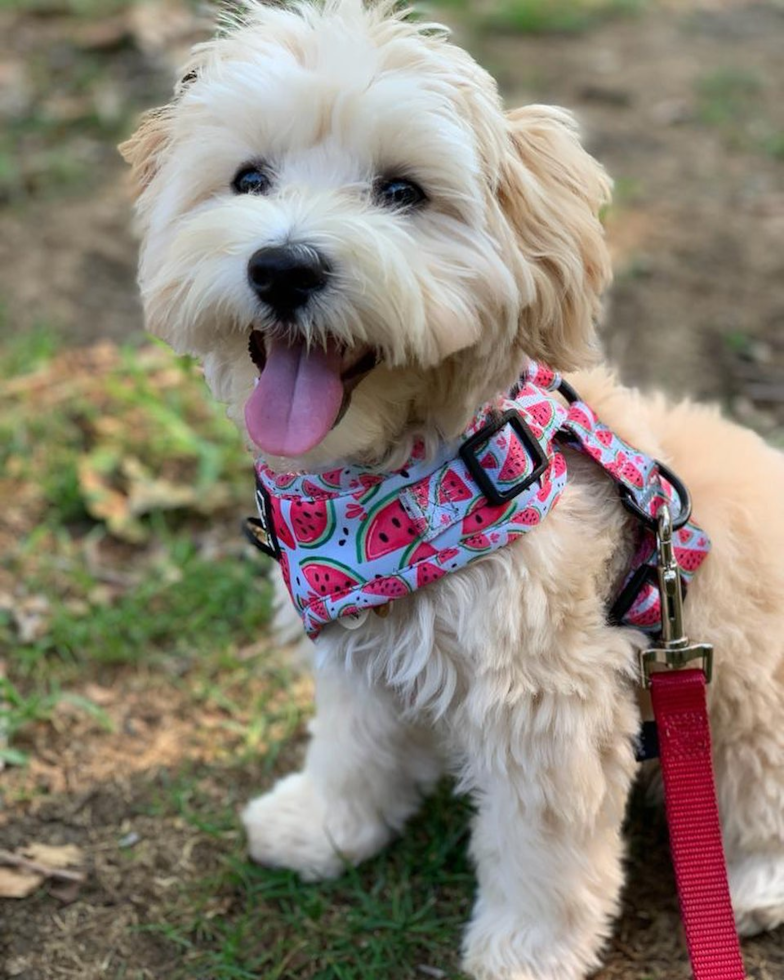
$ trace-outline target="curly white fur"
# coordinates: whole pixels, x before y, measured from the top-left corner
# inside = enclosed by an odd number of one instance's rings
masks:
[[[594,322],[610,271],[597,213],[609,194],[609,179],[580,146],[572,120],[565,111],[535,106],[504,114],[493,81],[438,28],[413,22],[384,3],[366,8],[354,0],[271,8],[250,0],[216,40],[197,48],[172,104],[148,116],[124,150],[135,171],[143,236],[141,284],[150,327],[175,347],[202,357],[211,388],[239,422],[257,372],[246,353],[249,329],[278,331],[247,285],[246,264],[256,248],[293,239],[318,246],[340,270],[336,280],[297,317],[296,329],[311,343],[335,337],[350,346],[373,345],[385,359],[357,389],[346,417],[308,457],[270,462],[284,468],[400,459],[418,436],[429,446],[462,430],[478,404],[509,385],[528,355],[565,369],[588,366],[594,352]],[[629,520],[608,482],[589,461],[571,458],[568,488],[548,522],[508,548],[396,603],[387,619],[370,618],[360,630],[327,627],[316,645],[317,713],[304,771],[283,781],[244,811],[251,853],[261,863],[295,868],[307,879],[330,876],[376,852],[403,824],[441,772],[449,768],[478,803],[472,845],[480,892],[464,943],[464,967],[479,980],[582,980],[598,963],[623,884],[621,822],[635,768],[632,745],[640,720],[635,666],[641,635],[606,625],[606,605],[629,559]],[[709,409],[640,398],[599,367],[571,378],[583,395],[624,438],[672,464],[693,490],[696,517],[714,539],[714,552],[690,590],[687,625],[692,635],[717,645],[716,680],[710,691],[720,803],[737,923],[747,933],[784,922],[784,465],[780,456]],[[391,213],[374,205],[371,190],[377,176],[411,174],[428,190],[429,206],[414,214]],[[264,197],[233,197],[229,186],[239,167],[262,158],[274,169],[274,188]]]

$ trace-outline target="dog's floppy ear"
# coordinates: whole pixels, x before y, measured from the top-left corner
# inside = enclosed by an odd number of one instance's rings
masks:
[[[162,155],[168,145],[170,137],[170,107],[151,110],[144,115],[136,132],[118,147],[120,153],[131,168],[131,176],[137,198],[145,190],[157,172]]]
[[[499,189],[499,200],[525,261],[520,275],[529,280],[527,292],[535,291],[535,300],[522,311],[520,344],[528,355],[563,371],[585,364],[594,358],[595,321],[599,314],[601,293],[611,279],[611,270],[599,212],[610,199],[611,181],[601,166],[581,146],[573,117],[562,109],[533,105],[507,113],[509,149],[504,162]]]

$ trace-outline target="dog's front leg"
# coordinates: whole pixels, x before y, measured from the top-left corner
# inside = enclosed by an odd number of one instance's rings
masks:
[[[377,853],[417,808],[423,792],[440,777],[441,762],[432,744],[432,732],[405,722],[390,691],[369,686],[362,677],[347,673],[343,665],[329,665],[316,673],[316,716],[311,726],[312,738],[302,771],[280,780],[271,792],[252,801],[243,813],[251,857],[264,865],[294,869],[307,881],[337,876],[347,864],[355,864]]]
[[[636,711],[624,691],[605,685],[600,704],[573,694],[538,694],[521,703],[493,712],[493,719],[466,730],[468,764],[466,778],[473,786],[478,806],[471,848],[477,867],[479,894],[464,945],[464,967],[476,980],[582,980],[599,962],[598,956],[616,911],[623,878],[621,825],[634,767],[630,738]]]

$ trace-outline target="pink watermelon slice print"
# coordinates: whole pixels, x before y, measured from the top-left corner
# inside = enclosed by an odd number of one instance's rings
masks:
[[[462,540],[462,544],[467,548],[473,551],[486,551],[490,549],[492,545],[491,540],[483,533],[479,532],[470,535]]]
[[[542,365],[537,365],[535,374],[532,380],[532,384],[547,389],[553,384],[555,377],[554,371]]]
[[[451,501],[463,501],[471,498],[472,492],[458,474],[449,469],[439,482],[438,486],[437,497],[439,503]]]
[[[541,520],[541,514],[533,507],[529,507],[512,517],[512,523],[519,524],[525,526],[534,526],[539,524]]]
[[[279,489],[286,489],[292,485],[296,480],[298,476],[294,473],[281,473],[273,476],[275,486]]]
[[[411,590],[403,579],[397,576],[388,576],[382,578],[376,579],[370,582],[362,588],[362,592],[370,595],[374,595],[386,597],[391,600],[396,599],[408,594]]]
[[[363,580],[355,575],[352,570],[338,562],[327,559],[302,562],[302,573],[314,593],[320,596],[330,596],[340,592],[346,592],[361,585]]]
[[[329,622],[329,616],[325,603],[319,599],[312,599],[308,604],[308,609],[314,617],[322,622]]]
[[[315,499],[319,499],[329,495],[329,491],[323,487],[309,479],[304,479],[302,486],[303,493],[307,496]]]
[[[291,593],[290,572],[290,568],[288,556],[284,553],[282,553],[279,562],[283,579],[287,589]]]
[[[549,474],[545,474],[540,487],[536,495],[537,499],[541,502],[546,502],[552,491],[552,483],[549,478]]]
[[[528,472],[528,456],[524,448],[517,438],[513,437],[502,468],[498,476],[499,481],[506,482],[510,482],[519,478]]]
[[[438,553],[436,560],[442,565],[443,565],[455,558],[459,556],[460,553],[458,548],[453,547],[444,549]]]
[[[333,534],[335,527],[334,507],[330,500],[311,500],[297,499],[292,501],[289,516],[291,528],[295,539],[298,544],[305,547],[315,547],[324,543]]]
[[[440,568],[432,563],[424,563],[417,568],[417,587],[421,588],[443,577],[446,573],[445,569]]]
[[[596,438],[603,446],[608,447],[612,444],[613,436],[611,432],[604,428],[599,428],[596,433]]]
[[[644,484],[643,474],[639,468],[630,461],[626,461],[620,469],[621,476],[634,486],[639,488],[643,488]]]
[[[697,570],[703,562],[706,556],[704,552],[676,546],[674,549],[676,561],[683,570],[687,572],[693,572]]]
[[[497,505],[488,505],[483,497],[475,504],[462,522],[462,533],[463,539],[474,534],[482,533],[502,520],[515,504],[507,502]]]
[[[418,538],[418,529],[397,498],[387,503],[382,502],[380,506],[374,509],[368,517],[357,540],[358,557],[360,561],[370,561],[404,548],[410,547]]]
[[[272,513],[272,518],[275,535],[281,545],[290,549],[295,548],[295,541],[291,531],[282,514],[281,505],[281,500],[279,497],[270,495],[269,500]]]
[[[552,421],[554,413],[553,405],[548,401],[543,400],[525,408],[524,410],[537,425],[543,429]]]
[[[595,419],[591,410],[584,404],[575,403],[569,407],[568,417],[569,421],[574,423],[585,429],[591,429]]]
[[[414,564],[433,557],[438,554],[437,550],[428,542],[421,542],[412,549],[409,549],[403,557],[401,564],[403,566]]]
[[[339,468],[318,474],[320,481],[326,486],[333,489],[338,489],[341,484],[341,475],[343,471]]]

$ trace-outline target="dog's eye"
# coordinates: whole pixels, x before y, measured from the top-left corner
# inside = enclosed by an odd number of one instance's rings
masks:
[[[376,182],[374,189],[374,196],[377,203],[385,207],[401,210],[411,210],[421,206],[427,202],[427,196],[419,185],[412,181],[400,178],[383,179]]]
[[[257,166],[248,166],[242,168],[237,174],[234,179],[232,185],[233,190],[238,194],[254,194],[259,195],[267,193],[271,186],[271,179],[268,173]]]

